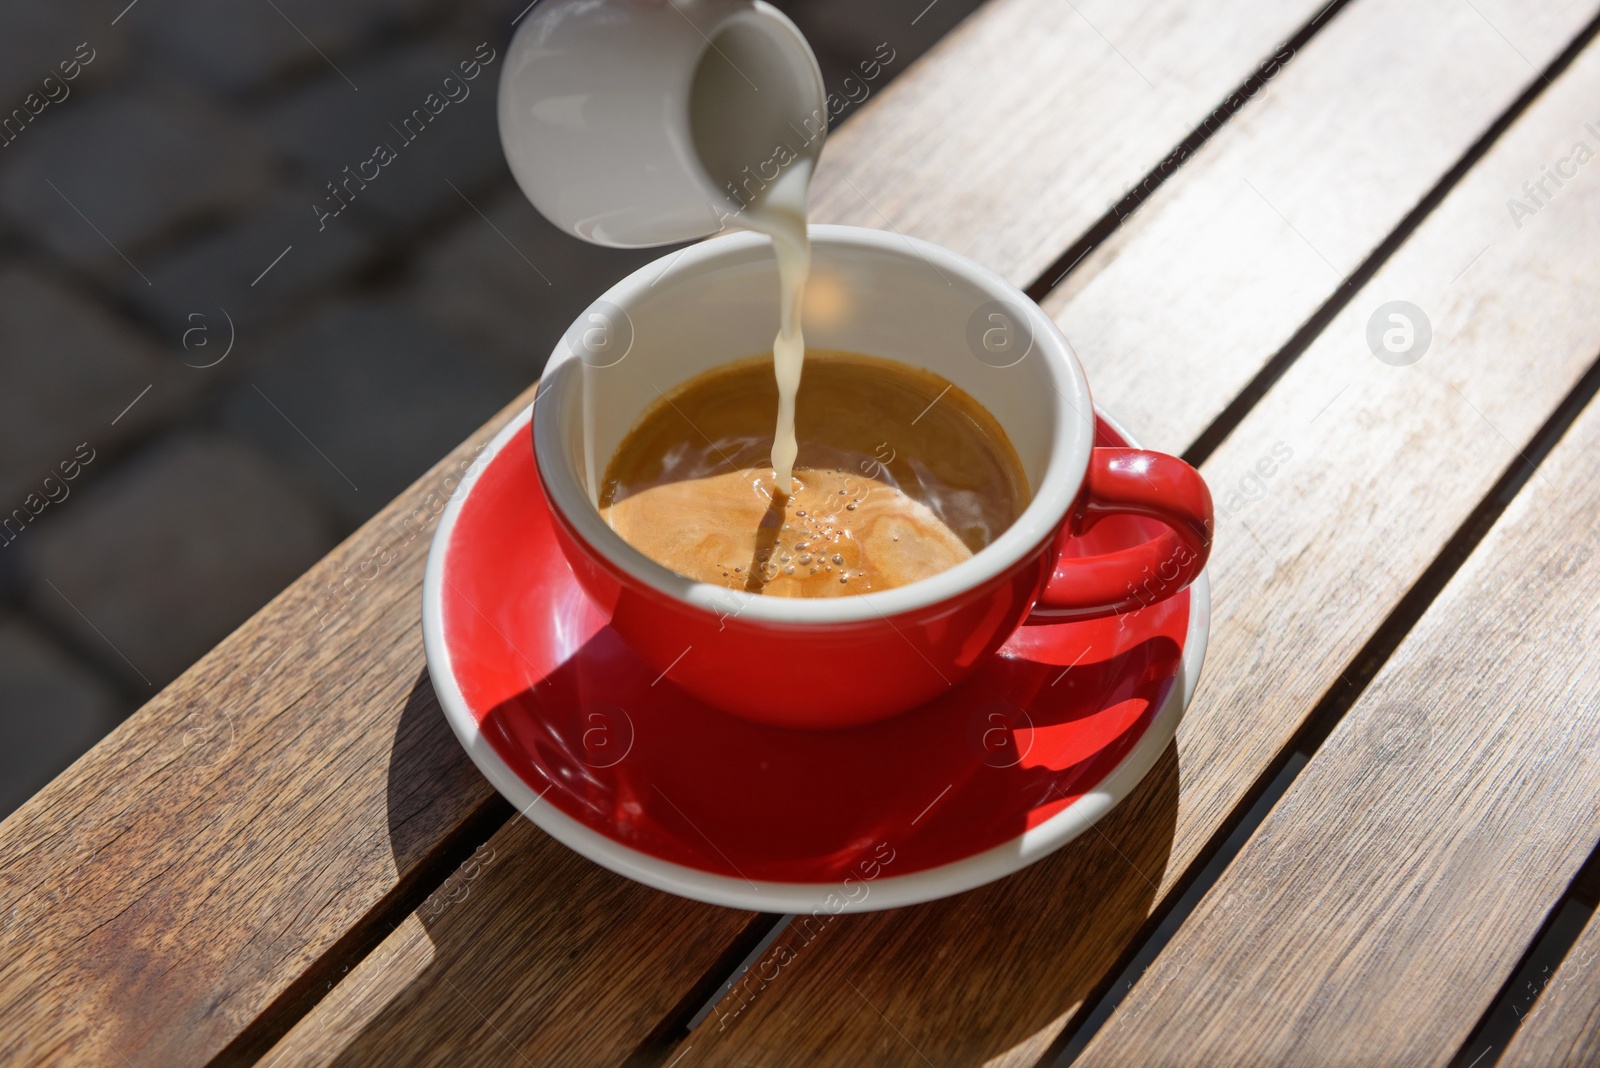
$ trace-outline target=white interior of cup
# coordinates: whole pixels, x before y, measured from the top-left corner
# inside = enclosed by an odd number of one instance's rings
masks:
[[[897,360],[937,372],[980,402],[1004,427],[1025,469],[1034,499],[1014,524],[983,551],[945,572],[897,589],[840,598],[792,599],[754,595],[688,580],[641,555],[606,525],[594,505],[586,453],[593,452],[595,486],[614,451],[649,406],[692,377],[732,361],[769,352],[778,326],[778,278],[770,240],[763,235],[740,233],[707,241],[646,266],[613,287],[570,329],[549,360],[535,408],[534,431],[538,460],[551,500],[587,543],[641,582],[709,611],[774,622],[840,622],[895,614],[924,607],[997,576],[1056,529],[1079,488],[1092,449],[1094,418],[1085,378],[1065,339],[1037,306],[1003,278],[945,249],[890,233],[853,227],[813,226],[813,265],[804,325],[807,349],[837,349]],[[1010,328],[1009,343],[995,353],[982,345],[985,332]],[[586,330],[604,332],[601,354],[581,342]]]

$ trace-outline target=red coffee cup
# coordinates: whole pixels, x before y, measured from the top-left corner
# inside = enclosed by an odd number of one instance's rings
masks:
[[[890,233],[853,227],[815,226],[805,325],[808,347],[861,352],[926,368],[957,384],[997,418],[1023,463],[1034,497],[1017,521],[981,552],[947,571],[897,589],[837,598],[797,599],[762,596],[692,581],[661,566],[628,545],[599,516],[594,492],[606,462],[647,407],[688,379],[723,364],[769,350],[778,325],[777,270],[768,238],[748,232],[711,240],[641,269],[618,283],[573,324],[546,366],[532,420],[538,471],[563,551],[586,591],[611,613],[611,627],[668,681],[719,709],[767,724],[800,728],[842,728],[905,712],[960,682],[1025,622],[1087,619],[1133,611],[1179,592],[1199,575],[1208,557],[1213,518],[1211,497],[1199,473],[1180,459],[1146,450],[1094,447],[1095,418],[1085,375],[1063,335],[1033,301],[996,274],[943,248]],[[1074,537],[1112,514],[1139,516],[1165,523],[1166,531],[1144,543],[1102,556],[1078,556]]]

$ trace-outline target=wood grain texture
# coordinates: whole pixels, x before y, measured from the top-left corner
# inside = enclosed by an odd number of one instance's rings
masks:
[[[885,228],[933,241],[977,260],[1026,287],[1137,181],[1152,169],[1299,27],[1312,19],[1327,0],[1208,0],[1204,3],[1163,0],[1137,6],[1106,0],[992,0],[895,81],[828,141],[813,187],[812,220]]]
[[[1522,1018],[1509,1044],[1496,1063],[1501,1068],[1544,1068],[1600,1064],[1600,913],[1595,914],[1588,923],[1555,972],[1548,979],[1528,1014]],[[1590,571],[1596,567],[1593,556],[1584,563]]]
[[[1593,474],[1600,450],[1600,407],[1593,401],[1397,650],[1076,1063],[1092,1066],[1221,1063],[1293,1065],[1446,1065],[1468,1038],[1600,837],[1600,481]],[[1594,1063],[1557,1057],[1539,1063]]]
[[[1153,197],[1078,266],[1043,303],[1068,336],[1087,370],[1097,401],[1116,413],[1149,448],[1185,448],[1358,267],[1475,141],[1597,13],[1593,0],[1540,3],[1522,0],[1472,6],[1456,0],[1362,0],[1341,12]],[[1173,268],[1204,263],[1206,270]]]
[[[298,1065],[591,1065],[623,1062],[753,918],[751,913],[691,904],[617,876],[568,850],[523,819],[513,819],[261,1059],[276,1068]]]
[[[531,391],[449,456],[0,826],[0,1061],[168,1065],[205,1061],[218,1053],[375,907],[402,888],[494,795],[449,734],[423,668],[419,618],[422,569],[437,512],[476,449],[531,396]]]
[[[1220,509],[1212,569],[1215,601],[1211,642],[1201,688],[1179,731],[1177,811],[1151,823],[1110,821],[1037,867],[996,886],[931,905],[847,919],[725,1025],[704,1024],[688,1039],[683,1064],[845,1064],[869,1050],[880,1063],[1030,1063],[1072,1016],[1084,991],[1109,973],[1120,951],[1097,937],[1067,938],[1073,914],[1089,913],[1125,932],[1136,928],[1196,859],[1366,643],[1600,352],[1600,323],[1580,312],[1600,279],[1600,182],[1573,182],[1519,230],[1507,213],[1506,198],[1582,136],[1600,85],[1600,51],[1592,47],[1506,134],[1273,388],[1204,466]],[[1431,318],[1432,342],[1420,363],[1396,367],[1375,358],[1366,341],[1367,321],[1393,298],[1413,301]],[[1131,876],[1108,869],[1106,842],[1122,856]],[[1159,889],[1129,894],[1124,889],[1146,876]],[[852,1016],[838,1009],[852,999],[870,1005]],[[1143,858],[1165,856],[1161,870],[1146,868]]]

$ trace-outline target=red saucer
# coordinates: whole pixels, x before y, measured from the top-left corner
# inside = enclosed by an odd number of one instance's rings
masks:
[[[899,877],[975,857],[1020,838],[1102,784],[1145,736],[1180,682],[1191,692],[1204,646],[1204,591],[1200,591],[1200,628],[1191,628],[1193,590],[1117,619],[1022,627],[989,664],[941,699],[894,719],[848,730],[809,733],[762,726],[700,706],[639,660],[607,626],[607,615],[585,597],[557,546],[535,468],[528,423],[523,421],[471,484],[445,541],[438,592],[445,664],[467,712],[502,763],[543,803],[619,846],[696,871],[752,883],[825,884],[844,880],[879,843],[891,843],[893,859],[884,874]],[[1077,541],[1084,555],[1107,552],[1159,534],[1160,524],[1114,516]],[[828,664],[789,664],[773,649],[772,685],[813,687],[818,701],[829,700]],[[1128,443],[1102,418],[1095,445]],[[1182,704],[1162,721],[1160,747],[1169,740]],[[1110,804],[1132,788],[1120,779]]]

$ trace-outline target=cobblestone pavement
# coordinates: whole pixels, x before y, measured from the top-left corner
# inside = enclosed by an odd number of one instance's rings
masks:
[[[567,324],[606,286],[660,253],[597,249],[555,231],[518,193],[502,159],[493,115],[499,65],[523,0],[0,0],[0,817],[13,809],[244,620],[533,379]],[[876,91],[978,4],[976,0],[795,0],[780,4],[810,37],[832,88],[883,41],[897,53]],[[460,63],[477,57],[482,73],[372,180],[329,192]]]

